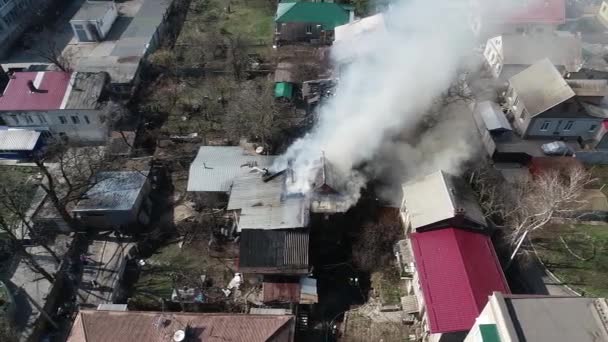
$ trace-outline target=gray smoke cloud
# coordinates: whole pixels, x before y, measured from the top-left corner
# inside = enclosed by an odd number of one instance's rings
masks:
[[[453,0],[410,0],[395,4],[384,16],[386,29],[376,29],[359,36],[357,41],[346,44],[334,44],[332,51],[336,70],[340,70],[338,86],[334,96],[325,102],[320,109],[318,123],[310,132],[290,146],[284,155],[277,159],[274,169],[283,169],[291,159],[296,181],[287,190],[302,193],[308,192],[316,174],[317,161],[323,153],[347,182],[346,187],[353,203],[357,201],[361,189],[371,178],[384,177],[395,183],[439,168],[455,172],[469,158],[475,149],[470,112],[462,103],[444,108],[437,115],[438,123],[427,129],[421,129],[433,104],[446,90],[469,61],[476,42],[470,28],[469,11],[464,0],[460,6]]]

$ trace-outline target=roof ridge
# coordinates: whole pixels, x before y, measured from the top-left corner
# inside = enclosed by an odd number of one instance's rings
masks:
[[[464,269],[467,276],[467,281],[468,291],[467,291],[471,298],[477,309],[477,302],[472,285],[470,281],[471,277],[471,273],[470,268],[465,261],[464,252],[463,254],[462,246],[459,234],[456,233],[456,228],[451,228],[455,238],[459,256],[460,256],[460,261],[462,264]],[[459,229],[459,233],[466,235],[471,234],[478,234],[476,233]]]

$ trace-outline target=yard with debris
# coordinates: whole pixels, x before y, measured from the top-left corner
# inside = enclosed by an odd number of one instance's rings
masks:
[[[602,224],[594,225],[582,224],[549,225],[533,235],[532,241],[539,256],[548,269],[567,285],[586,296],[593,296],[604,297],[608,296],[608,224]]]
[[[144,260],[145,264],[141,269],[139,278],[134,286],[133,294],[128,305],[137,309],[160,309],[162,300],[170,301],[174,288],[198,288],[205,287],[212,290],[203,291],[203,296],[207,295],[206,301],[212,302],[222,298],[218,288],[224,288],[233,277],[235,268],[233,259],[212,255],[204,242],[191,243],[181,246],[181,241],[173,241],[161,247],[152,255]],[[202,284],[201,276],[206,277],[206,284]]]

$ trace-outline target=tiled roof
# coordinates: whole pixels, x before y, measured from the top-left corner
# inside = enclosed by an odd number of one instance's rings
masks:
[[[202,146],[190,167],[187,191],[193,191],[216,192],[227,192],[229,191],[236,176],[249,173],[252,170],[246,165],[249,163],[260,168],[269,167],[272,163],[274,157],[254,154],[248,152],[241,147],[237,146]]]
[[[292,273],[296,274],[307,273],[308,269],[309,249],[309,234],[307,229],[269,230],[246,229],[241,232],[240,241],[240,247],[239,268],[243,271],[262,273]]]
[[[187,329],[187,334],[197,341],[212,342],[265,342],[271,340],[281,333],[292,328],[294,323],[293,316],[287,315],[272,316],[268,315],[218,314],[145,312],[103,311],[81,310],[75,320],[68,338],[66,342],[159,342],[172,341],[175,331]],[[278,340],[282,342],[293,341],[293,337]]]
[[[452,228],[447,228],[433,231],[411,234],[413,252],[420,283],[424,297],[431,333],[443,333],[469,330],[487,302],[490,295],[495,291],[506,293],[510,292],[505,278],[491,242],[488,236],[478,233]]]

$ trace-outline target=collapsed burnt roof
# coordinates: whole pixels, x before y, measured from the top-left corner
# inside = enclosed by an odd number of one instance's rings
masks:
[[[310,109],[314,108],[316,106],[325,99],[331,97],[335,94],[335,88],[338,84],[337,79],[330,79],[321,79],[305,81],[302,84],[302,97]]]
[[[349,206],[344,192],[346,181],[345,176],[332,163],[328,161],[324,153],[318,161],[318,165],[315,177],[312,186],[312,191],[310,195],[311,201],[311,212],[320,213],[337,213],[346,212]]]

